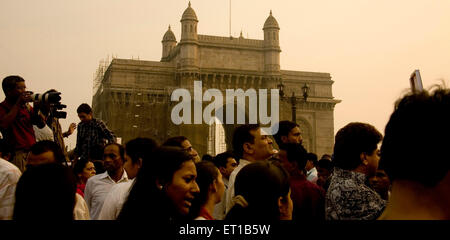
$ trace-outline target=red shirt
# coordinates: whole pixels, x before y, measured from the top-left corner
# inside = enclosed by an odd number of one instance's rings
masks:
[[[315,184],[308,181],[304,175],[300,176],[295,176],[290,178],[291,194],[291,198],[293,202],[293,220],[323,220],[325,216],[325,192],[322,188]]]
[[[26,106],[22,106],[19,110],[17,115],[15,119],[7,129],[1,129],[4,139],[16,150],[29,149],[35,142],[35,135],[32,124],[31,117],[33,110],[31,106],[29,111]],[[5,99],[0,105],[0,116],[4,116],[11,110],[13,106],[8,104]]]

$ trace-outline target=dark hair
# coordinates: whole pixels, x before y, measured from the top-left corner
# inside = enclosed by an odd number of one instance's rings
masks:
[[[284,150],[286,151],[287,159],[289,162],[296,162],[300,170],[304,169],[306,165],[308,158],[308,154],[306,150],[301,144],[295,143],[287,143],[285,144],[281,144],[280,146],[280,150]]]
[[[357,122],[353,122],[348,124],[344,127],[340,129],[337,133],[335,137],[334,154],[334,158],[333,160],[336,166],[342,169],[349,170],[353,170],[361,164],[360,153],[372,154],[377,148],[377,144],[382,140],[382,136],[380,132],[371,125],[369,124]]]
[[[129,195],[118,217],[118,220],[131,221],[137,221],[144,218],[148,219],[150,217],[154,219],[155,221],[166,222],[174,218],[180,217],[172,203],[165,194],[164,190],[159,190],[156,184],[157,179],[159,183],[165,185],[171,181],[174,173],[182,167],[183,163],[194,160],[186,151],[179,147],[162,146],[162,147],[157,148],[152,156],[152,166],[144,163],[148,161],[144,161],[141,169],[138,173],[134,184],[130,191]]]
[[[212,162],[214,157],[212,155],[208,154],[205,154],[203,155],[201,160],[204,161],[208,161]]]
[[[275,221],[279,220],[280,214],[278,204],[279,197],[287,197],[290,188],[289,181],[289,176],[285,169],[281,167],[280,163],[276,161],[271,162],[267,161],[259,161],[247,165],[239,171],[236,178],[235,185],[235,196],[242,195],[248,204],[248,206],[244,207],[239,204],[234,205],[230,211],[226,216],[225,220],[236,221],[248,220],[252,221]]]
[[[139,158],[146,159],[150,158],[152,153],[157,146],[158,146],[155,140],[148,138],[137,138],[132,140],[131,140],[126,143],[125,150],[127,155],[130,156],[132,163],[135,164],[139,161]]]
[[[308,161],[312,161],[312,162],[315,167],[318,163],[318,156],[314,153],[311,152],[307,154],[307,159]]]
[[[167,139],[162,146],[169,146],[178,147],[182,147],[182,143],[186,140],[189,140],[184,136],[178,136]]]
[[[34,155],[39,155],[46,152],[53,152],[55,159],[56,163],[62,164],[65,163],[65,157],[61,149],[55,142],[48,140],[45,140],[37,142],[30,148],[30,152]]]
[[[438,87],[432,92],[424,91],[413,94],[408,94],[396,102],[394,110],[385,128],[385,136],[381,148],[381,152],[380,165],[383,166],[391,181],[398,179],[410,180],[418,182],[428,186],[434,186],[444,178],[450,169],[450,161],[448,161],[448,155],[450,128],[450,119],[448,114],[450,107],[450,91],[439,86],[435,86]],[[434,167],[432,171],[425,171],[424,165],[431,162]]]
[[[227,151],[216,155],[213,160],[214,163],[217,168],[222,167],[226,168],[227,163],[229,158],[235,158],[231,151]]]
[[[15,88],[17,83],[20,82],[24,82],[25,80],[21,77],[16,75],[12,75],[4,78],[2,82],[2,88],[6,96],[7,92]]]
[[[96,174],[100,174],[105,172],[106,170],[104,166],[104,164],[103,160],[92,160],[93,163],[95,167],[96,173]]]
[[[198,217],[200,212],[201,207],[207,202],[208,198],[209,188],[212,183],[218,178],[218,174],[219,170],[212,162],[208,161],[203,161],[196,163],[196,167],[197,175],[196,181],[199,187],[200,191],[196,196],[193,202],[192,201],[192,206],[190,210],[190,214],[192,218]]]
[[[243,146],[246,143],[254,143],[254,136],[249,132],[256,130],[260,128],[260,124],[246,124],[237,127],[234,132],[232,141],[233,151],[234,153],[238,158],[242,158],[244,153]]]
[[[113,143],[109,143],[104,146],[103,151],[104,153],[104,151],[108,146],[113,145],[117,146],[119,149],[119,153],[121,158],[124,159],[125,159],[124,152],[125,154],[125,149],[122,145],[118,143],[112,142]]]
[[[325,169],[329,171],[330,172],[332,172],[334,167],[334,165],[332,161],[326,158],[323,158],[318,161],[317,167]]]
[[[80,181],[78,174],[80,174],[84,171],[83,170],[89,162],[93,162],[89,160],[82,158],[84,159],[77,160],[74,165],[73,168],[73,172],[78,183],[78,181]]]
[[[279,148],[282,143],[281,137],[284,136],[288,136],[288,135],[292,129],[299,126],[298,124],[291,121],[286,120],[282,121],[281,121],[278,123],[279,127],[278,132],[273,136]]]
[[[76,184],[75,179],[70,169],[60,164],[51,163],[49,164],[42,164],[33,166],[29,166],[20,178],[17,184],[15,196],[16,197],[13,215],[13,220],[36,220],[40,221],[45,220],[57,221],[64,220],[73,220],[73,211],[75,204]]]
[[[92,113],[92,108],[86,103],[84,103],[80,105],[79,106],[77,109],[77,113],[79,114],[80,113],[84,113],[88,114]]]
[[[0,152],[3,157],[7,157],[5,156],[10,155],[13,153],[13,149],[8,142],[4,139],[0,139]]]

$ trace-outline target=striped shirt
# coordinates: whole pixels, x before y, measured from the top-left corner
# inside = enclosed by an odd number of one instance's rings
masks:
[[[13,213],[15,201],[15,191],[17,183],[21,175],[21,171],[17,167],[11,163],[1,158],[0,159],[0,220],[11,220]]]

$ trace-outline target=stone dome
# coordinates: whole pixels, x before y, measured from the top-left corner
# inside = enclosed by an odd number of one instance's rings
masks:
[[[264,24],[263,30],[267,29],[272,28],[280,29],[277,21],[272,15],[272,11],[270,11],[270,15],[266,20]]]
[[[174,34],[171,29],[170,24],[169,27],[167,31],[166,32],[163,37],[163,41],[176,41],[176,38]]]
[[[191,9],[191,4],[189,1],[188,7],[184,12],[182,16],[182,17],[181,21],[186,20],[193,20],[198,22],[198,20],[195,12],[192,7]]]

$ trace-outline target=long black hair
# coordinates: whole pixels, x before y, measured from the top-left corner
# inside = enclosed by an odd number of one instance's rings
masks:
[[[280,219],[280,214],[278,204],[278,200],[280,197],[285,198],[288,194],[290,189],[289,176],[286,170],[276,161],[259,161],[247,165],[237,174],[235,184],[235,196],[241,195],[245,200],[247,204],[235,204],[227,215],[225,220],[234,221],[250,220],[251,221],[276,221]]]
[[[163,185],[171,182],[175,172],[180,169],[184,162],[192,160],[191,156],[181,148],[177,147],[171,147],[163,146],[156,149],[150,161],[144,161],[141,169],[138,173],[134,184],[125,203],[118,217],[119,221],[136,221],[142,219],[150,219],[161,222],[166,222],[183,217],[176,212],[176,209],[166,195],[163,189],[158,188],[156,181]]]
[[[197,176],[196,181],[199,187],[200,191],[195,197],[194,201],[192,202],[192,206],[190,210],[189,214],[191,218],[195,218],[199,216],[200,211],[203,205],[207,202],[208,198],[209,190],[210,185],[214,183],[214,180],[218,179],[219,173],[218,169],[212,162],[208,161],[202,161],[197,163],[196,162],[196,166]]]
[[[15,194],[16,199],[13,216],[13,220],[48,220],[57,221],[64,220],[69,221],[73,220],[73,210],[75,205],[76,183],[71,170],[67,167],[57,163],[49,163],[45,164],[33,165],[27,166],[26,170],[18,181]]]

